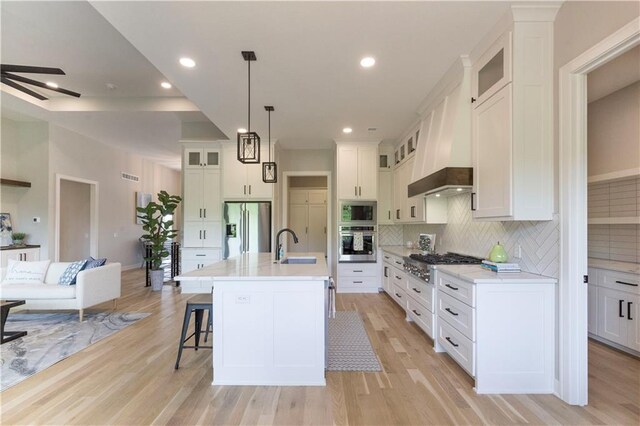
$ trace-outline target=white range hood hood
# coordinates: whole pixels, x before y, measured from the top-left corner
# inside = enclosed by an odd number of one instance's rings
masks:
[[[471,90],[470,86],[471,74],[469,58],[465,55],[458,60],[436,86],[424,103],[419,114],[424,117],[420,127],[420,138],[418,142],[411,183],[408,187],[409,196],[426,195],[437,193],[446,196],[458,194],[470,190],[473,183],[471,132]]]

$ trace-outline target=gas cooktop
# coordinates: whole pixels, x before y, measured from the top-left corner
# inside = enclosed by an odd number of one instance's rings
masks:
[[[419,254],[411,254],[409,257],[410,259],[430,265],[449,264],[482,264],[482,259],[470,256],[449,252],[445,254],[429,254],[425,255]]]

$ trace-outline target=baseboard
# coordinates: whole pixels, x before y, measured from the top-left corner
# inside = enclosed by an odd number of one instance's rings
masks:
[[[616,350],[638,358],[640,358],[640,352],[634,350],[611,341],[605,338],[589,333],[588,337],[593,340],[610,347]]]

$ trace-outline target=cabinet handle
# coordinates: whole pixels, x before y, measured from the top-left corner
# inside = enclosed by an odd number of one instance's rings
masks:
[[[389,259],[389,256],[385,256],[387,255],[383,256],[385,259]]]
[[[624,318],[623,311],[622,313],[623,309],[624,300],[619,300],[619,317]]]
[[[206,238],[206,230],[203,230],[203,234],[205,240]]]
[[[396,219],[400,219],[400,209],[397,209],[396,212]]]
[[[353,270],[354,273],[358,272],[356,273],[361,273],[364,271],[362,270]]]
[[[471,194],[471,211],[476,211],[476,208],[474,204],[474,198],[476,194],[477,193],[473,192]]]
[[[246,189],[246,185],[243,185],[244,189],[243,188],[244,194],[245,196],[247,194]]]
[[[388,268],[386,265],[384,268],[384,277],[388,277]]]
[[[415,218],[416,217],[415,210],[415,206],[411,206],[411,218]]]
[[[393,261],[397,264],[400,265],[402,265],[402,262],[397,261]]]
[[[395,291],[395,294],[398,298],[402,298],[402,296],[396,292]]]
[[[452,315],[456,316],[460,315],[458,313],[454,312],[449,308],[445,308],[445,312],[446,311]]]
[[[305,234],[308,234],[308,227],[305,227]]]
[[[416,288],[412,288],[413,291],[419,294],[422,292]]]
[[[202,208],[200,208],[199,211],[199,218],[202,218]]]
[[[421,316],[421,314],[414,309],[411,311],[418,316]]]
[[[631,308],[632,302],[627,302],[627,316],[628,320],[633,320],[633,318],[631,318]]]
[[[458,347],[459,345],[453,342],[450,337],[445,337],[445,338],[449,343],[455,347]]]
[[[619,284],[631,286],[638,287],[638,284],[625,282],[623,281],[619,281],[617,280],[614,282]]]
[[[395,275],[395,278],[399,280],[401,280],[401,276],[400,278],[399,276]]]
[[[476,98],[472,97],[471,98],[471,103],[475,103],[476,102]]]
[[[449,284],[445,284],[445,287],[447,287],[455,291],[459,290],[459,288],[454,287]]]
[[[359,194],[357,195],[361,196],[361,186],[359,186]]]
[[[204,218],[208,217],[207,216],[206,212],[206,208],[205,207],[203,211],[204,214]]]
[[[353,281],[354,285],[355,283],[360,284],[364,282],[362,281]]]
[[[199,239],[202,239],[202,230],[200,230],[199,233]]]
[[[354,186],[354,195],[356,196],[358,195],[357,190],[357,186]]]
[[[389,209],[388,214],[388,220],[390,220],[390,216],[391,214]]]
[[[247,186],[249,187],[249,195],[251,195],[251,185]]]
[[[196,254],[195,256],[199,257],[203,257],[207,255],[203,254]]]

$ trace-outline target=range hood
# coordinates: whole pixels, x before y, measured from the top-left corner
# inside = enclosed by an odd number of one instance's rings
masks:
[[[411,183],[408,187],[408,193],[410,197],[422,195],[439,194],[444,197],[470,191],[473,184],[472,154],[471,139],[470,63],[467,56],[462,56],[451,68],[424,102],[420,114],[425,117],[420,126],[420,138],[418,142]]]

